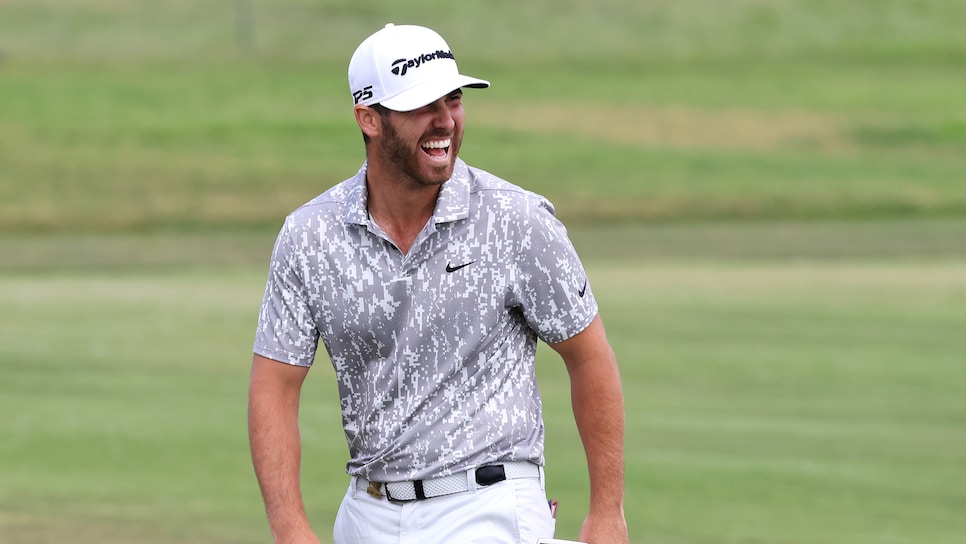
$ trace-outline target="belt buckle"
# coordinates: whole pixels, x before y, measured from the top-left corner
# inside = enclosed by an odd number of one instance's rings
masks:
[[[366,491],[369,495],[377,499],[383,499],[383,494],[380,489],[380,483],[370,481],[368,487]],[[386,489],[388,496],[388,486]]]

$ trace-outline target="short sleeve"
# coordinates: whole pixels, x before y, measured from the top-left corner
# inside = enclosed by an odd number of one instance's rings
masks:
[[[304,280],[292,231],[292,223],[290,218],[280,232],[273,250],[266,287],[260,311],[253,350],[257,354],[278,361],[299,366],[312,366],[318,345],[319,334],[308,303]]]
[[[543,197],[533,195],[534,200],[520,236],[520,254],[517,260],[517,280],[514,287],[514,299],[521,310],[527,323],[537,334],[540,339],[548,343],[557,343],[572,337],[586,328],[598,313],[598,306],[590,288],[586,272],[567,234],[565,226],[556,218],[553,206]]]

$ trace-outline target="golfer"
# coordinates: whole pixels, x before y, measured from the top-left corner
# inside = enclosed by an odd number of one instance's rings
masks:
[[[252,457],[275,543],[318,543],[305,513],[300,482],[301,452],[298,421],[301,388],[321,339],[336,373],[347,449],[349,484],[333,527],[336,544],[417,543],[421,544],[530,543],[553,536],[555,520],[545,492],[544,428],[534,362],[538,338],[558,352],[569,371],[574,414],[587,458],[591,502],[579,539],[592,544],[627,543],[623,504],[623,402],[619,374],[587,275],[549,201],[458,159],[464,131],[463,88],[488,88],[489,82],[460,74],[452,51],[440,35],[426,27],[388,25],[363,41],[350,59],[348,77],[355,118],[365,141],[366,160],[358,172],[291,213],[286,219],[275,244],[256,333],[249,396],[249,428]]]

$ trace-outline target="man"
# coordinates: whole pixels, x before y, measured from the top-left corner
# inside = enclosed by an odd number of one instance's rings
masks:
[[[555,522],[544,491],[543,423],[533,364],[538,337],[562,355],[571,379],[574,414],[586,453],[590,478],[590,509],[580,539],[593,544],[614,544],[628,541],[623,511],[623,405],[619,374],[585,272],[549,202],[458,159],[464,123],[462,87],[487,87],[489,82],[461,75],[448,45],[437,33],[424,27],[388,25],[361,43],[348,65],[355,118],[364,136],[367,160],[358,173],[290,214],[276,242],[256,335],[249,398],[249,428],[253,462],[276,543],[318,542],[306,518],[300,488],[300,445],[298,421],[300,390],[321,338],[335,368],[350,459],[347,466],[351,480],[334,525],[335,543],[417,542],[421,544],[526,543],[553,536]]]

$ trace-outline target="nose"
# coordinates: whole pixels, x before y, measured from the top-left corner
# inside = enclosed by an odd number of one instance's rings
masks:
[[[433,126],[437,128],[452,129],[455,125],[455,119],[453,113],[447,105],[445,97],[438,100],[431,105],[432,119]]]

